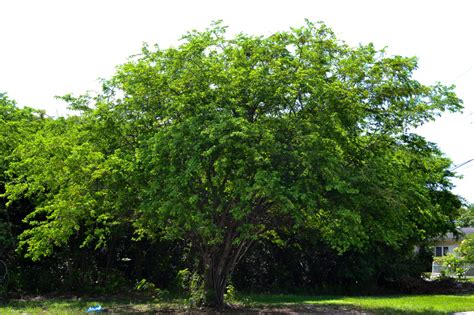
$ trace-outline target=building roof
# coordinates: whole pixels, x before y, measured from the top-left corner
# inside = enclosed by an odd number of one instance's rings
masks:
[[[459,228],[459,229],[462,233],[467,235],[472,234],[474,233],[474,227],[467,227],[463,228]]]
[[[459,230],[461,233],[461,235],[457,238],[462,239],[464,235],[469,235],[474,233],[474,227],[465,227],[463,228],[458,228],[458,232]],[[455,239],[455,237],[453,235],[453,233],[447,233],[445,238],[443,239]]]

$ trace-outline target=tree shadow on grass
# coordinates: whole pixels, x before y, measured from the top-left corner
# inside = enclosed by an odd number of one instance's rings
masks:
[[[135,299],[102,297],[90,298],[63,298],[59,297],[54,298],[50,298],[42,296],[36,296],[34,297],[30,297],[18,299],[12,299],[0,303],[0,314],[2,314],[2,308],[9,309],[16,312],[27,312],[28,314],[42,311],[53,314],[56,312],[61,313],[82,314],[91,306],[101,305],[109,313],[118,313],[122,314],[133,313],[147,313],[140,311],[139,306],[150,304],[151,306],[154,302],[150,299],[141,298]]]

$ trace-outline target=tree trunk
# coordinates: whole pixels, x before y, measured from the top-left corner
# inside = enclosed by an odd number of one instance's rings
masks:
[[[246,252],[253,242],[251,241],[241,241],[239,245],[232,245],[233,238],[228,237],[223,246],[217,250],[212,251],[213,254],[205,255],[203,260],[204,264],[204,287],[205,291],[204,304],[213,307],[222,307],[224,304],[224,295],[226,291],[228,281],[235,267],[241,258]]]
[[[224,304],[224,296],[226,288],[228,275],[226,274],[217,272],[217,268],[211,265],[205,272],[204,285],[205,292],[204,303],[206,306],[215,307],[222,307]]]

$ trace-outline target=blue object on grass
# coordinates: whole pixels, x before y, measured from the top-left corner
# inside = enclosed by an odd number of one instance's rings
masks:
[[[89,313],[98,312],[102,312],[104,310],[101,305],[95,305],[97,306],[92,306],[87,309],[86,312]]]

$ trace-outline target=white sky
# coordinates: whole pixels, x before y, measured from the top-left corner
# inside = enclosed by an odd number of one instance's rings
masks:
[[[128,56],[139,52],[143,42],[158,43],[162,49],[177,43],[177,39],[188,30],[206,28],[212,20],[223,19],[232,34],[240,32],[268,35],[278,30],[286,30],[291,26],[301,26],[306,18],[315,21],[324,21],[337,33],[339,38],[353,45],[372,42],[379,48],[388,46],[389,53],[420,57],[419,68],[415,77],[424,83],[441,82],[445,84],[456,84],[458,94],[465,102],[464,114],[449,115],[421,129],[420,133],[437,144],[457,165],[474,157],[474,49],[474,1],[464,0],[436,1],[410,0],[336,1],[272,0],[207,1],[89,0],[0,0],[0,92],[5,92],[19,104],[45,109],[52,115],[62,115],[66,113],[65,104],[54,99],[55,95],[71,93],[78,95],[88,90],[99,90],[98,78],[108,78],[113,74],[115,66],[124,62]],[[474,161],[457,170],[464,178],[456,181],[456,193],[474,203]]]

